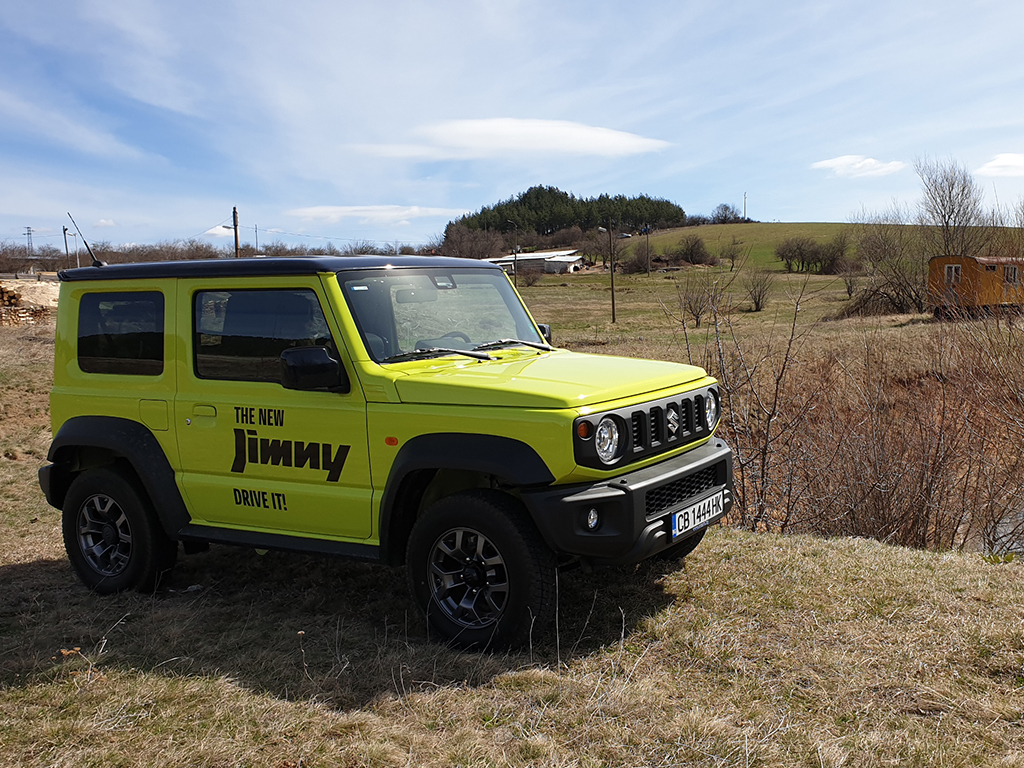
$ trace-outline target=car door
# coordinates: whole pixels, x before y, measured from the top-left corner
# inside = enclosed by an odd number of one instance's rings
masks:
[[[178,337],[187,347],[179,356],[177,395],[174,408],[181,470],[180,484],[192,510],[194,523],[284,534],[365,540],[371,536],[371,493],[366,424],[366,404],[318,276],[201,280],[179,281],[179,328],[191,329]],[[348,369],[351,388],[347,392],[286,390],[280,383],[280,353],[296,346],[323,346]]]

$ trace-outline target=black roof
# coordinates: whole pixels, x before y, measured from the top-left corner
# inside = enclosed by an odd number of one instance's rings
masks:
[[[174,278],[206,278],[246,276],[309,275],[320,273],[384,268],[502,269],[496,265],[480,260],[431,256],[307,256],[303,257],[232,258],[135,263],[85,267],[60,271],[58,275],[61,281]]]

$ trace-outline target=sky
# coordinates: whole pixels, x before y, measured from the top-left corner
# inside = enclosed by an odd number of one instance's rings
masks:
[[[914,163],[923,159],[956,160],[974,173],[990,206],[1015,204],[1024,194],[1024,4],[981,1],[665,1],[447,0],[424,2],[331,0],[159,2],[119,0],[5,2],[0,5],[0,241],[23,243],[31,226],[34,245],[60,246],[71,212],[87,240],[126,244],[198,239],[229,243],[232,207],[238,207],[241,240],[318,246],[366,241],[422,245],[440,236],[449,220],[544,184],[581,196],[645,194],[674,201],[691,214],[707,214],[724,201],[760,221],[841,221],[919,198]]]

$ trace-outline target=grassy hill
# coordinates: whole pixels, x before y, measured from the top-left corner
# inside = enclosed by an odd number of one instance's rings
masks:
[[[791,237],[807,237],[823,243],[831,239],[838,232],[850,226],[842,223],[744,223],[734,224],[708,225],[673,229],[653,233],[650,238],[651,245],[656,253],[661,253],[678,243],[682,237],[697,235],[703,238],[710,252],[717,254],[724,245],[734,243],[740,244],[745,251],[749,251],[749,265],[782,269],[782,264],[776,258],[774,252],[777,245]],[[641,239],[635,236],[634,240]]]
[[[560,574],[558,628],[518,654],[459,654],[427,641],[422,621],[407,598],[401,571],[366,564],[219,547],[183,559],[160,594],[96,597],[77,584],[60,544],[60,516],[42,498],[35,480],[49,442],[47,399],[52,365],[53,327],[0,328],[0,760],[6,765],[203,766],[608,765],[805,766],[958,765],[1024,766],[1024,565],[988,562],[979,555],[909,550],[863,539],[787,537],[716,528],[686,562],[657,562],[587,575],[579,571]],[[639,354],[684,352],[658,339],[655,286],[674,284],[664,276],[625,281],[624,330],[588,323],[589,309],[606,311],[607,292],[586,274],[577,282],[557,277],[525,291],[537,314],[550,313],[565,337]]]

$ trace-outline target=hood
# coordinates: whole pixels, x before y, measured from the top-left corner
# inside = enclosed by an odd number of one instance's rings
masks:
[[[542,353],[502,350],[493,361],[477,361],[464,358],[450,358],[418,362],[401,371],[404,375],[394,382],[402,402],[432,404],[457,404],[530,408],[577,408],[679,386],[706,377],[703,368],[675,363],[561,351]]]

